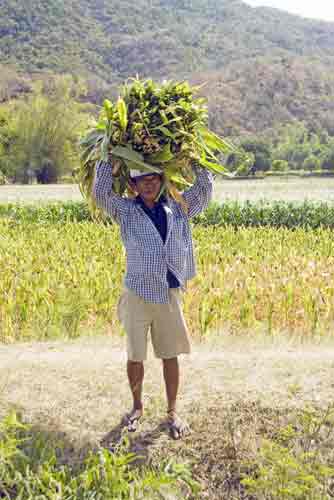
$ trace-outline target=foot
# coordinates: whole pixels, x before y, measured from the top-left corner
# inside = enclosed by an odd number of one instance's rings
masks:
[[[188,424],[184,421],[182,421],[180,417],[177,415],[176,411],[172,409],[167,412],[168,417],[167,418],[167,423],[172,437],[177,440],[182,438],[190,433],[190,429]]]
[[[143,413],[142,409],[133,409],[131,412],[126,414],[124,418],[125,424],[129,432],[135,432],[138,428],[140,419],[141,419]]]

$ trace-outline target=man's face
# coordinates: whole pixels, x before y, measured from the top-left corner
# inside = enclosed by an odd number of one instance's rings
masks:
[[[141,178],[136,179],[135,184],[135,189],[144,201],[150,203],[154,202],[158,195],[160,191],[162,184],[162,177],[158,174],[153,174],[151,175],[147,175]]]

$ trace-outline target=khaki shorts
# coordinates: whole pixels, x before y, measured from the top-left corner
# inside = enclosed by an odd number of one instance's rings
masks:
[[[147,357],[147,340],[148,332],[150,329],[153,348],[156,357],[164,359],[168,359],[173,358],[183,353],[186,354],[190,353],[190,346],[187,329],[182,310],[182,292],[178,289],[169,289],[169,298],[170,302],[166,304],[149,303],[127,288],[126,287],[120,298],[118,305],[118,316],[127,334],[127,347],[128,359],[132,361],[144,361]]]

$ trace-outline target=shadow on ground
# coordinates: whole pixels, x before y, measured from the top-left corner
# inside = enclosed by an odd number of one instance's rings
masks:
[[[161,423],[151,430],[140,432],[140,430],[134,433],[128,432],[126,422],[123,420],[104,436],[100,442],[100,445],[112,452],[117,451],[118,447],[122,445],[123,440],[125,436],[128,438],[129,446],[129,451],[136,454],[139,458],[134,462],[137,464],[147,464],[150,460],[150,455],[149,451],[150,447],[155,445],[160,439],[163,433],[168,436],[170,435],[167,424]]]

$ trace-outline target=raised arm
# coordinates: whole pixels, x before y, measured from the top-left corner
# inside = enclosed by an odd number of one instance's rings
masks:
[[[93,189],[93,195],[96,201],[97,206],[106,211],[108,215],[112,216],[117,223],[120,223],[121,219],[127,215],[132,204],[130,200],[122,197],[114,192],[113,189],[112,167],[110,163],[100,161],[97,163]]]
[[[196,175],[196,180],[194,184],[190,189],[183,192],[183,196],[187,203],[189,209],[188,214],[189,217],[193,217],[197,215],[206,209],[212,197],[213,187],[213,175],[207,170],[203,168],[199,165],[193,161],[192,168]]]

